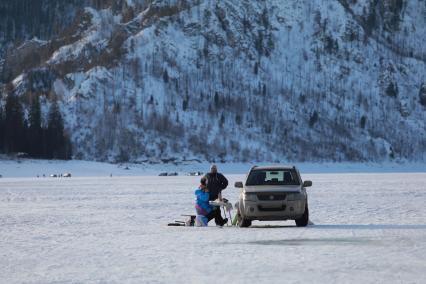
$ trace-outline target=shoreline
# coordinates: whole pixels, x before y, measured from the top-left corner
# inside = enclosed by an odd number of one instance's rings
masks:
[[[177,164],[178,165],[165,163],[153,164],[139,164],[132,163],[114,164],[103,162],[99,162],[79,160],[71,160],[67,161],[59,160],[48,160],[26,159],[12,160],[0,159],[0,174],[3,178],[12,177],[41,177],[44,175],[49,178],[52,173],[58,175],[66,173],[71,173],[72,177],[107,176],[157,176],[163,172],[176,172],[179,176],[186,175],[190,172],[195,172],[199,171],[204,173],[209,170],[210,163],[206,162],[192,162]],[[426,171],[426,163],[416,162],[390,162],[378,163],[368,162],[364,163],[346,162],[302,162],[300,163],[293,163],[298,167],[302,174],[312,174],[321,173],[321,174],[334,173],[425,173]],[[220,172],[227,174],[246,174],[254,163],[217,163]]]

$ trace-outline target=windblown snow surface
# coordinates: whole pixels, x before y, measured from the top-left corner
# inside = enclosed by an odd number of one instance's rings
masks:
[[[253,228],[217,227],[212,225],[207,228],[181,227],[166,227],[167,222],[181,219],[180,214],[193,214],[193,191],[200,177],[74,177],[69,179],[35,178],[0,178],[0,283],[273,283],[424,283],[426,276],[426,173],[389,173],[355,174],[337,173],[332,174],[305,174],[302,178],[313,180],[313,187],[309,188],[309,198],[312,226],[298,229],[293,222],[254,222]],[[226,197],[235,202],[239,191],[230,186],[225,192]],[[227,175],[231,183],[243,179],[243,175]]]

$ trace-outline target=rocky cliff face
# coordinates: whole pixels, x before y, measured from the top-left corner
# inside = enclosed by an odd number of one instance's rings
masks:
[[[13,15],[1,22],[3,47],[0,67],[3,85],[12,80],[14,92],[24,96],[29,92],[39,94],[45,106],[52,100],[58,100],[65,120],[65,127],[71,134],[75,158],[100,160],[169,161],[192,159],[224,161],[345,160],[379,161],[393,159],[426,160],[426,44],[426,3],[421,0],[406,1],[348,0],[323,1],[319,0],[213,1],[190,0],[172,1],[73,1],[61,5],[39,0],[42,10],[40,20],[52,14],[39,28],[29,29],[32,23]],[[10,20],[22,28],[9,32]],[[13,8],[1,3],[0,15]],[[17,12],[24,8],[12,5]],[[57,11],[66,11],[60,18]]]

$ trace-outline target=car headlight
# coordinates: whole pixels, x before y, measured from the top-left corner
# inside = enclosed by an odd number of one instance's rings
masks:
[[[243,199],[246,201],[257,201],[257,198],[255,193],[249,193],[245,192],[243,196]]]
[[[305,199],[305,195],[301,193],[290,193],[292,194],[287,194],[287,201],[296,201]]]

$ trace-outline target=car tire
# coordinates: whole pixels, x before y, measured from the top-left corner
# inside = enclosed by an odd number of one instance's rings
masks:
[[[252,223],[252,221],[244,218],[238,213],[236,214],[238,214],[237,225],[240,227],[250,227]]]
[[[306,202],[305,209],[305,210],[303,214],[300,218],[296,219],[295,218],[296,226],[299,227],[306,227],[308,225],[309,221],[309,212],[308,205]]]

